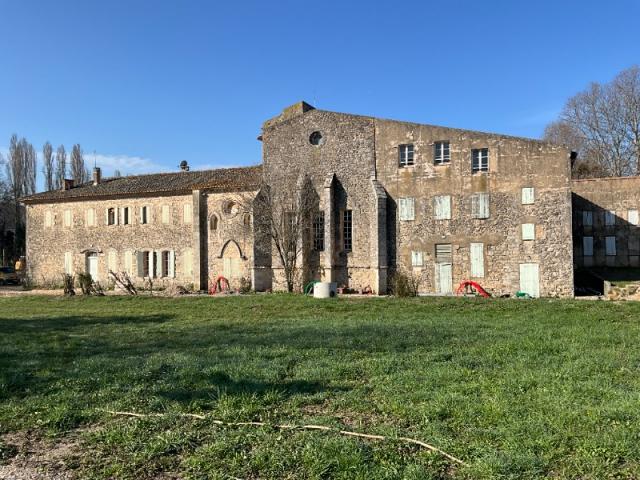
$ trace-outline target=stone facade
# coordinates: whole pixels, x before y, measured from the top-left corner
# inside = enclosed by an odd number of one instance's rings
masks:
[[[262,125],[263,163],[258,167],[107,179],[63,191],[47,192],[23,199],[28,211],[28,269],[35,282],[60,276],[66,269],[77,272],[93,268],[99,280],[104,280],[110,266],[127,271],[139,282],[150,273],[163,283],[193,283],[196,289],[206,289],[218,275],[229,277],[234,287],[247,278],[256,290],[284,289],[284,273],[272,240],[255,226],[267,215],[255,200],[267,188],[278,204],[294,192],[309,191],[314,203],[313,226],[302,232],[299,285],[312,280],[334,281],[340,286],[377,293],[387,293],[393,274],[401,271],[419,280],[421,293],[450,293],[462,280],[475,280],[494,295],[511,294],[521,290],[540,296],[573,296],[575,266],[639,266],[640,248],[637,232],[640,178],[570,181],[570,152],[564,147],[535,140],[318,110],[301,101]],[[593,237],[593,254],[585,256],[583,237]],[[591,211],[592,225],[582,224],[585,211]],[[141,223],[142,206],[148,207],[148,223]],[[118,213],[114,226],[109,219],[109,208]],[[123,220],[123,208],[129,208],[127,225]]]
[[[573,235],[576,267],[640,267],[640,230],[638,217],[640,208],[640,177],[615,178],[573,180],[572,185],[574,210],[573,215]]]

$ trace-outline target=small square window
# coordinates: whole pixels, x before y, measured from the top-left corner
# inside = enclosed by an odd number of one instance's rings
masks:
[[[450,163],[450,146],[448,141],[439,141],[434,143],[434,165],[441,165]]]
[[[411,256],[412,266],[415,267],[421,267],[424,265],[423,252],[421,251],[413,251],[411,252]]]
[[[535,238],[535,224],[529,223],[525,223],[527,224],[522,224],[522,239],[525,240],[534,240]]]
[[[535,191],[533,187],[524,187],[523,189],[522,187],[521,198],[521,202],[523,205],[530,204],[534,204],[535,198]]]
[[[472,149],[472,173],[487,172],[489,171],[488,154],[488,148],[482,148],[480,149]]]
[[[399,155],[399,167],[405,167],[414,165],[414,148],[413,144],[402,144],[404,145],[399,145],[398,149]]]

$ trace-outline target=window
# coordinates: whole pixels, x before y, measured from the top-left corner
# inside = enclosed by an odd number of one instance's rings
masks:
[[[68,275],[72,275],[73,273],[73,257],[72,252],[65,252],[64,257],[64,273]]]
[[[436,196],[433,198],[434,214],[434,218],[437,220],[442,220],[451,219],[451,198],[448,194],[443,196]]]
[[[91,208],[89,209],[88,209],[86,213],[87,217],[86,216],[87,220],[86,222],[87,226],[95,226],[96,224],[96,220],[95,209]]]
[[[73,223],[73,215],[71,210],[65,210],[64,213],[64,226],[67,227],[72,227]]]
[[[606,211],[605,214],[605,224],[606,226],[610,226],[615,225],[615,211]]]
[[[128,275],[132,275],[133,273],[133,256],[131,251],[127,250],[124,254],[124,265],[125,271]]]
[[[399,153],[399,166],[402,167],[410,166],[414,165],[414,148],[413,144],[406,144],[402,145],[399,145],[398,149]]]
[[[318,212],[315,216],[313,226],[313,249],[319,252],[324,250],[324,232],[325,234],[324,226],[325,216],[324,212]]]
[[[149,207],[147,206],[141,206],[140,209],[140,223],[143,224],[148,224],[149,222]]]
[[[249,213],[244,213],[243,218],[243,225],[247,227],[249,227],[251,224],[251,214]]]
[[[593,256],[593,237],[591,236],[585,236],[587,237],[583,237],[583,256]]]
[[[187,278],[192,279],[193,275],[193,253],[191,249],[186,249],[183,253],[183,270],[184,274]]]
[[[343,215],[343,242],[344,242],[343,246],[345,251],[351,251],[353,246],[352,241],[353,240],[352,233],[352,210],[344,210]]]
[[[523,189],[522,187],[521,198],[521,203],[524,204],[534,204],[535,197],[535,192],[533,187],[524,187]]]
[[[130,208],[128,207],[124,207],[122,208],[121,209],[121,213],[120,218],[121,216],[121,222],[124,226],[130,224]]]
[[[481,149],[472,149],[472,173],[485,172],[489,172],[488,155],[488,148],[483,148]]]
[[[400,220],[405,221],[410,221],[415,219],[415,198],[399,198],[399,216]]]
[[[607,236],[605,239],[605,254],[608,256],[615,256],[616,254],[616,237],[614,236]]]
[[[628,210],[627,221],[632,225],[637,226],[639,222],[639,219],[638,210],[634,209],[630,209],[632,210]]]
[[[183,220],[185,224],[191,224],[193,216],[192,215],[192,204],[186,203],[188,204],[184,204],[183,209]]]
[[[45,213],[44,222],[44,226],[47,227],[52,227],[53,225],[53,213],[50,211],[46,211]]]
[[[437,165],[447,164],[450,163],[450,149],[448,141],[440,141],[434,143],[434,164]]]
[[[435,254],[436,262],[441,262],[448,263],[452,261],[452,244],[435,244]]]
[[[107,211],[107,225],[115,225],[116,223],[116,210],[113,208],[109,208]]]
[[[216,231],[218,228],[218,217],[214,214],[212,214],[209,220],[209,227],[211,231]]]
[[[118,271],[117,258],[117,252],[111,249],[108,253],[107,262],[108,270],[111,271],[116,272]]]
[[[170,222],[170,209],[169,205],[163,205],[161,210],[162,216],[162,223],[165,224],[169,224]]]
[[[168,276],[169,266],[169,252],[167,251],[162,251],[161,254],[161,262],[162,260],[161,269],[161,274],[160,276],[164,278]]]
[[[473,218],[481,219],[485,219],[489,218],[490,214],[489,205],[489,193],[478,193],[471,196],[471,214]]]
[[[593,212],[591,211],[583,211],[582,214],[582,220],[583,226],[589,226],[589,227],[593,225]]]
[[[529,223],[525,223],[527,224],[522,224],[522,240],[534,240],[535,238],[535,224]]]
[[[484,247],[483,243],[470,243],[471,274],[472,277],[484,277]]]
[[[155,275],[164,278],[171,278],[175,277],[175,256],[174,251],[161,251],[160,254],[160,261],[159,270]],[[153,252],[157,255],[159,252]]]
[[[423,252],[421,251],[412,251],[411,254],[411,261],[412,267],[422,267],[424,264]]]
[[[153,265],[152,253],[153,252],[145,251],[138,251],[136,255],[137,259],[137,271],[138,277],[149,277],[152,272],[149,267]]]
[[[321,132],[317,131],[313,131],[315,132],[312,132],[309,138],[310,145],[311,144],[315,146],[319,146],[323,144],[324,142],[324,138]]]

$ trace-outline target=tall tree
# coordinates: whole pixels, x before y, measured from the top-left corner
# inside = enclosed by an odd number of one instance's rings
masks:
[[[620,176],[640,174],[640,68],[635,66],[621,72],[610,82],[605,84],[593,83],[584,91],[570,98],[566,103],[558,119],[547,126],[544,137],[547,140],[565,144],[578,151],[580,160],[574,165],[574,176]]]
[[[67,156],[66,151],[64,145],[59,145],[56,152],[56,162],[55,181],[54,185],[55,189],[62,189],[64,185],[64,181],[66,177],[67,171]]]
[[[75,144],[72,149],[70,160],[71,175],[73,179],[75,184],[81,184],[87,182],[89,178],[89,173],[85,166],[85,164],[82,150],[79,144]]]
[[[55,169],[53,153],[53,149],[51,143],[47,141],[43,147],[43,172],[45,184],[45,190],[49,191],[54,189],[54,183]]]

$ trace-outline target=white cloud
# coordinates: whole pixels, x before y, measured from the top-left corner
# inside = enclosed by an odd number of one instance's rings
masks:
[[[85,153],[85,163],[89,169],[93,168],[95,158],[95,164],[102,169],[104,175],[109,176],[113,174],[115,170],[119,170],[122,175],[131,175],[149,173],[154,173],[167,171],[167,168],[160,165],[147,158],[137,156],[119,155],[114,155]]]

